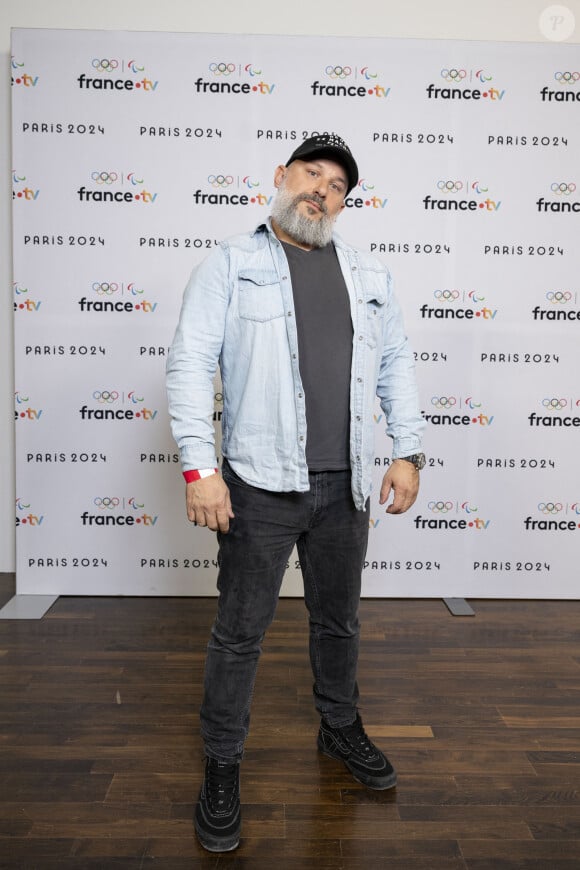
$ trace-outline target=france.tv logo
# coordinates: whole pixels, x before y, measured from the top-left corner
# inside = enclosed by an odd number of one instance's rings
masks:
[[[210,80],[198,77],[194,83],[196,93],[201,94],[228,94],[245,95],[252,94],[260,96],[271,96],[276,88],[276,84],[265,81],[261,65],[252,63],[235,63],[231,61],[211,61],[208,66]]]
[[[429,193],[422,200],[424,209],[430,211],[452,211],[493,213],[498,211],[501,205],[501,201],[492,199],[489,195],[489,188],[485,182],[464,180],[449,178],[439,178],[435,185],[438,194],[433,198]]]
[[[152,302],[144,297],[144,289],[138,286],[136,282],[129,283],[109,281],[95,281],[91,283],[92,298],[82,297],[78,302],[81,312],[98,312],[150,314],[155,313],[158,307],[158,302]]]
[[[580,81],[580,71],[566,71],[556,70],[551,79],[556,82],[556,88],[547,86],[542,87],[540,91],[540,97],[542,102],[572,103],[580,101],[580,91],[578,88]]]
[[[11,79],[11,84],[28,88],[36,87],[39,80],[39,75],[32,75],[24,70],[25,63],[17,60],[15,56],[11,56],[11,68],[12,72]]]
[[[388,198],[377,195],[375,189],[375,185],[365,178],[359,180],[357,185],[345,200],[345,205],[349,208],[363,208],[384,209],[388,202]]]
[[[22,498],[17,498],[15,503],[16,507],[16,526],[19,527],[23,526],[34,527],[39,527],[42,523],[44,519],[44,515],[35,514],[31,509],[31,504]]]
[[[495,415],[484,413],[484,407],[482,403],[472,396],[465,398],[457,397],[453,395],[434,395],[430,401],[431,408],[429,412],[421,411],[422,415],[427,422],[433,425],[474,426],[489,428],[495,420]]]
[[[13,182],[12,196],[13,200],[29,201],[28,202],[37,200],[40,190],[31,186],[25,175],[20,175],[15,169],[12,173],[12,184]]]
[[[535,519],[529,515],[523,520],[524,530],[529,531],[576,531],[580,529],[580,502],[566,503],[559,501],[540,501],[537,505],[536,510],[540,515],[541,519]]]
[[[113,526],[135,526],[151,527],[155,525],[159,517],[144,510],[145,504],[135,497],[130,498],[106,495],[98,495],[92,500],[91,511],[85,510],[80,516],[82,526],[94,526],[98,527]]]
[[[14,395],[15,397],[15,421],[20,420],[38,422],[44,412],[43,409],[35,408],[31,407],[30,397],[19,391],[16,391]]]
[[[368,66],[358,67],[350,65],[336,64],[328,64],[324,69],[324,75],[328,82],[316,80],[310,84],[311,95],[317,97],[350,97],[361,98],[372,97],[384,99],[389,96],[391,88],[379,82],[380,74],[373,68]]]
[[[133,390],[126,392],[113,389],[98,389],[93,391],[92,396],[93,403],[98,407],[89,408],[85,403],[79,410],[80,417],[84,421],[128,421],[151,422],[157,418],[159,411],[146,406],[144,396]]]
[[[157,89],[159,81],[151,78],[146,73],[145,65],[134,59],[125,60],[113,57],[93,57],[90,61],[90,71],[92,75],[88,76],[83,72],[76,78],[80,89],[89,90],[114,91],[132,91],[152,93]]]
[[[258,191],[260,183],[253,175],[236,175],[220,172],[208,174],[206,181],[206,192],[199,188],[193,193],[193,199],[194,205],[239,205],[244,206],[253,205],[269,207],[273,200],[273,195],[267,195]]]
[[[471,320],[477,320],[482,323],[491,323],[497,317],[498,309],[492,308],[487,304],[481,304],[486,302],[486,296],[478,290],[462,290],[451,288],[438,288],[433,291],[434,303],[430,305],[426,303],[419,308],[422,319]]]
[[[77,191],[78,198],[82,203],[95,202],[105,202],[151,204],[157,200],[158,193],[147,189],[144,185],[144,178],[138,173],[131,171],[127,173],[115,170],[97,169],[90,172],[90,180],[92,187],[88,188],[83,185]]]
[[[456,501],[449,499],[436,499],[428,502],[427,507],[432,517],[424,517],[419,514],[414,518],[413,523],[417,531],[426,529],[437,530],[445,529],[462,530],[485,531],[489,528],[491,521],[480,516],[479,507],[472,500]]]
[[[576,191],[576,186],[575,182],[557,181],[550,183],[550,192],[552,199],[546,200],[542,195],[536,202],[536,207],[538,212],[543,213],[563,213],[580,212],[580,200],[576,199],[572,200],[570,199]]]
[[[28,296],[29,288],[25,287],[17,282],[13,282],[14,298],[14,312],[19,311],[31,313],[35,313],[39,311],[42,302],[35,300]]]
[[[490,84],[493,80],[493,75],[483,68],[473,69],[450,67],[443,67],[440,71],[438,77],[443,86],[437,86],[432,83],[426,87],[427,99],[459,100],[478,101],[483,100],[492,103],[497,103],[503,100],[507,89],[500,89],[494,85]]]

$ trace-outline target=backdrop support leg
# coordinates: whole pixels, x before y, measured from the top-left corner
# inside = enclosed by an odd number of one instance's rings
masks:
[[[475,612],[464,598],[444,598],[443,601],[453,616],[475,616]]]

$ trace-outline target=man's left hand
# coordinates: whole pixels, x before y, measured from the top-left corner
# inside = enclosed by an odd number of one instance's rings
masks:
[[[393,514],[405,513],[414,503],[418,493],[420,476],[419,472],[412,463],[398,458],[392,462],[383,479],[379,501],[381,505],[386,503],[392,490],[394,498],[391,504],[386,508],[386,512]]]

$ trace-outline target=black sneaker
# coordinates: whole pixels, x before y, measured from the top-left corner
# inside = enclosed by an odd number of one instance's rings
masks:
[[[333,728],[322,719],[318,736],[318,748],[325,754],[335,759],[342,760],[355,779],[359,782],[371,788],[378,790],[385,790],[396,786],[396,772],[386,757],[373,743],[365,732],[359,713],[352,724],[338,728]]]
[[[240,791],[239,782],[239,763],[227,763],[211,758],[206,758],[205,776],[195,813],[194,825],[200,843],[207,850],[213,852],[224,852],[234,850],[239,844],[241,829]]]

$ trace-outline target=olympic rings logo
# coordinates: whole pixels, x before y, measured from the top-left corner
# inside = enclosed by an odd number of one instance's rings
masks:
[[[214,187],[220,187],[225,188],[232,184],[234,180],[233,176],[229,175],[228,176],[222,175],[209,175],[207,181]]]
[[[111,184],[117,181],[119,177],[116,172],[98,171],[93,171],[90,178],[98,184]]]
[[[111,71],[117,69],[119,65],[119,61],[115,59],[100,59],[96,58],[92,60],[92,64],[93,68],[100,72]]]
[[[441,501],[430,501],[428,504],[428,509],[434,513],[446,513],[453,509],[453,503],[448,501],[447,502]]]
[[[432,397],[431,404],[440,409],[450,408],[454,406],[457,401],[455,397],[446,397],[442,396],[440,397]]]
[[[235,64],[222,62],[216,63],[214,62],[209,64],[209,70],[217,76],[223,75],[224,76],[228,76],[235,71],[236,67]]]
[[[538,503],[538,510],[545,514],[551,514],[553,515],[559,513],[563,509],[563,505],[560,503],[550,503],[552,502],[544,503]]]
[[[440,74],[443,79],[449,82],[458,82],[462,80],[467,76],[467,72],[463,69],[459,70],[455,69],[449,69],[443,68]]]
[[[95,506],[103,510],[108,509],[112,510],[119,506],[120,502],[119,498],[115,497],[95,497],[94,502]]]
[[[576,189],[576,185],[573,183],[551,183],[551,189],[553,193],[559,194],[563,194],[567,195],[574,192]]]
[[[542,400],[542,406],[551,410],[561,410],[565,408],[568,403],[566,399],[560,398],[550,398],[552,399],[546,398]]]
[[[570,301],[572,297],[572,293],[569,291],[548,291],[546,294],[546,298],[553,303],[557,303],[564,304]]]
[[[433,295],[436,299],[446,301],[454,301],[458,299],[460,295],[459,291],[455,290],[449,290],[435,290]]]
[[[101,403],[106,403],[110,404],[118,400],[120,394],[116,391],[103,391],[93,391],[93,398],[97,401]]]
[[[580,73],[576,71],[574,72],[556,72],[554,75],[555,80],[563,84],[571,84],[577,82],[580,78]]]
[[[437,183],[437,188],[445,192],[455,192],[459,191],[463,188],[463,184],[461,181],[443,180],[439,180]]]
[[[111,295],[119,290],[119,285],[116,283],[100,282],[94,282],[92,285],[92,290],[100,295]]]
[[[337,78],[344,79],[352,74],[352,68],[348,66],[336,66],[328,65],[325,70],[325,74],[332,78]]]

